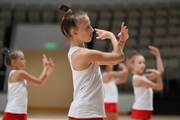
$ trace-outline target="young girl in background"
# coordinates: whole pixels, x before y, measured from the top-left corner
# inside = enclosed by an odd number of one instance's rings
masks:
[[[24,70],[26,66],[26,62],[25,57],[22,51],[18,50],[15,50],[11,51],[6,48],[5,48],[1,50],[5,55],[5,59],[4,61],[6,66],[10,67],[11,69],[8,80],[8,95],[7,100],[8,100],[4,115],[2,119],[3,120],[27,120],[27,110],[28,98],[26,84],[29,85],[34,85],[38,86],[43,85],[46,80],[48,79],[51,74],[53,70],[54,64],[51,58],[48,60],[44,54],[43,57],[43,65],[44,67],[42,71],[40,76],[38,78],[33,76],[26,72]]]
[[[128,70],[124,64],[123,63],[119,63],[118,65],[119,69],[121,68],[122,70],[115,71],[113,70],[113,66],[111,65],[101,65],[101,67],[103,78],[104,85],[105,91],[105,96],[104,100],[106,115],[107,117],[103,120],[118,120],[118,90],[116,84],[121,84],[125,83],[128,75]]]
[[[149,120],[152,118],[153,104],[153,90],[162,90],[163,87],[161,75],[164,71],[164,70],[160,54],[158,48],[151,46],[149,46],[150,52],[154,55],[156,56],[157,66],[157,70],[155,69],[147,69],[145,70],[146,66],[145,64],[145,60],[144,56],[136,52],[134,54],[130,59],[130,62],[128,62],[132,69],[133,75],[132,82],[134,90],[135,100],[134,105],[133,103],[132,111],[131,115],[132,119],[137,120]],[[155,79],[158,81],[155,83],[150,80],[154,80]],[[146,73],[147,71],[148,73],[146,74],[142,74],[144,73],[144,69]]]
[[[98,64],[116,64],[119,62],[124,60],[123,48],[126,41],[128,37],[128,31],[122,22],[121,32],[122,33],[118,35],[121,40],[117,41],[113,33],[103,30],[95,29],[98,35],[97,39],[111,39],[112,44],[114,49],[112,53],[98,51],[85,48],[85,42],[89,42],[91,41],[94,30],[91,26],[91,24],[88,16],[85,12],[81,11],[72,11],[69,6],[65,5],[59,6],[59,10],[65,12],[64,16],[61,23],[61,31],[63,35],[67,38],[70,44],[70,50],[69,48],[68,58],[72,72],[74,92],[73,94],[73,98],[68,115],[70,120],[101,120],[105,117],[104,104],[104,96],[103,83],[100,69]]]

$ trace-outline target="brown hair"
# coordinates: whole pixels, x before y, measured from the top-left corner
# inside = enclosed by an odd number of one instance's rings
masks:
[[[11,66],[11,64],[12,66],[11,61],[14,60],[18,57],[18,52],[21,50],[15,50],[11,51],[7,48],[3,48],[2,51],[3,54],[5,54],[4,64],[7,66]]]
[[[60,24],[62,34],[68,39],[71,37],[70,29],[73,28],[77,28],[77,25],[80,19],[81,21],[82,17],[83,19],[86,14],[87,16],[87,13],[83,11],[79,10],[75,11],[72,11],[70,7],[67,5],[63,4],[59,6],[58,9],[63,12],[65,12],[65,14],[62,18],[61,25]]]

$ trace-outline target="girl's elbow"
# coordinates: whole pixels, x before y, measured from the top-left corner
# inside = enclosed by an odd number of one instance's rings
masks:
[[[159,88],[158,86],[156,90],[161,91],[163,88],[163,86],[160,86]]]
[[[45,79],[44,79],[40,82],[39,86],[43,86],[45,83],[47,79],[46,77]]]
[[[42,86],[44,84],[43,80],[38,80],[36,84],[38,86]]]
[[[158,89],[160,92],[163,88],[162,87]]]
[[[123,53],[122,56],[123,62],[125,59],[125,55]]]
[[[122,81],[122,84],[126,83],[126,79]]]
[[[41,86],[45,83],[43,82],[41,82],[40,81],[39,86]]]
[[[159,90],[163,90],[163,86],[162,85],[159,89]]]
[[[35,84],[38,86],[42,86],[43,84],[43,82],[39,81],[39,82]]]
[[[123,54],[121,54],[119,58],[119,61],[124,61],[125,59],[125,55]]]
[[[124,72],[124,74],[127,78],[129,72],[127,68]]]
[[[164,69],[163,68],[160,72],[160,74],[163,74],[164,73]]]

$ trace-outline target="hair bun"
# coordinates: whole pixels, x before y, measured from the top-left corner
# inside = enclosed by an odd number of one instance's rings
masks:
[[[7,54],[11,51],[7,48],[3,48],[2,51],[2,53],[6,55]]]
[[[59,6],[58,9],[63,12],[66,12],[67,14],[68,10],[72,9],[67,5],[63,4]]]
[[[139,54],[137,50],[133,50],[133,55],[135,55]]]

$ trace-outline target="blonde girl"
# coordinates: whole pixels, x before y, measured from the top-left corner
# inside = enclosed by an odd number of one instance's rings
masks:
[[[104,87],[105,91],[105,95],[104,102],[106,114],[107,117],[103,120],[118,120],[118,111],[119,113],[118,106],[118,92],[117,85],[125,83],[128,75],[128,70],[126,66],[122,63],[119,63],[118,66],[119,69],[122,69],[120,70],[113,70],[113,65],[101,65],[101,67],[103,78]]]
[[[162,62],[161,56],[159,51],[158,48],[157,48],[153,46],[149,46],[150,52],[154,55],[155,55],[157,63],[157,69],[146,69],[145,59],[144,56],[135,51],[134,55],[131,57],[129,62],[128,62],[132,69],[133,75],[132,81],[134,92],[135,97],[135,101],[132,107],[132,111],[131,116],[133,120],[151,120],[152,116],[153,106],[153,90],[162,90],[163,86],[161,75],[164,71],[164,68]],[[156,79],[156,82],[153,82],[154,79]],[[144,71],[148,73],[144,74]]]
[[[8,101],[6,106],[4,115],[2,119],[3,120],[27,120],[27,111],[28,97],[26,85],[32,85],[39,86],[43,85],[52,73],[54,65],[54,64],[51,58],[48,60],[44,54],[43,57],[43,69],[39,77],[35,77],[31,75],[25,71],[24,70],[26,66],[26,62],[25,57],[22,51],[20,50],[14,50],[10,51],[9,49],[5,48],[1,50],[5,55],[5,59],[4,61],[6,66],[10,67],[11,70],[9,74],[8,83],[8,95],[7,99]]]

